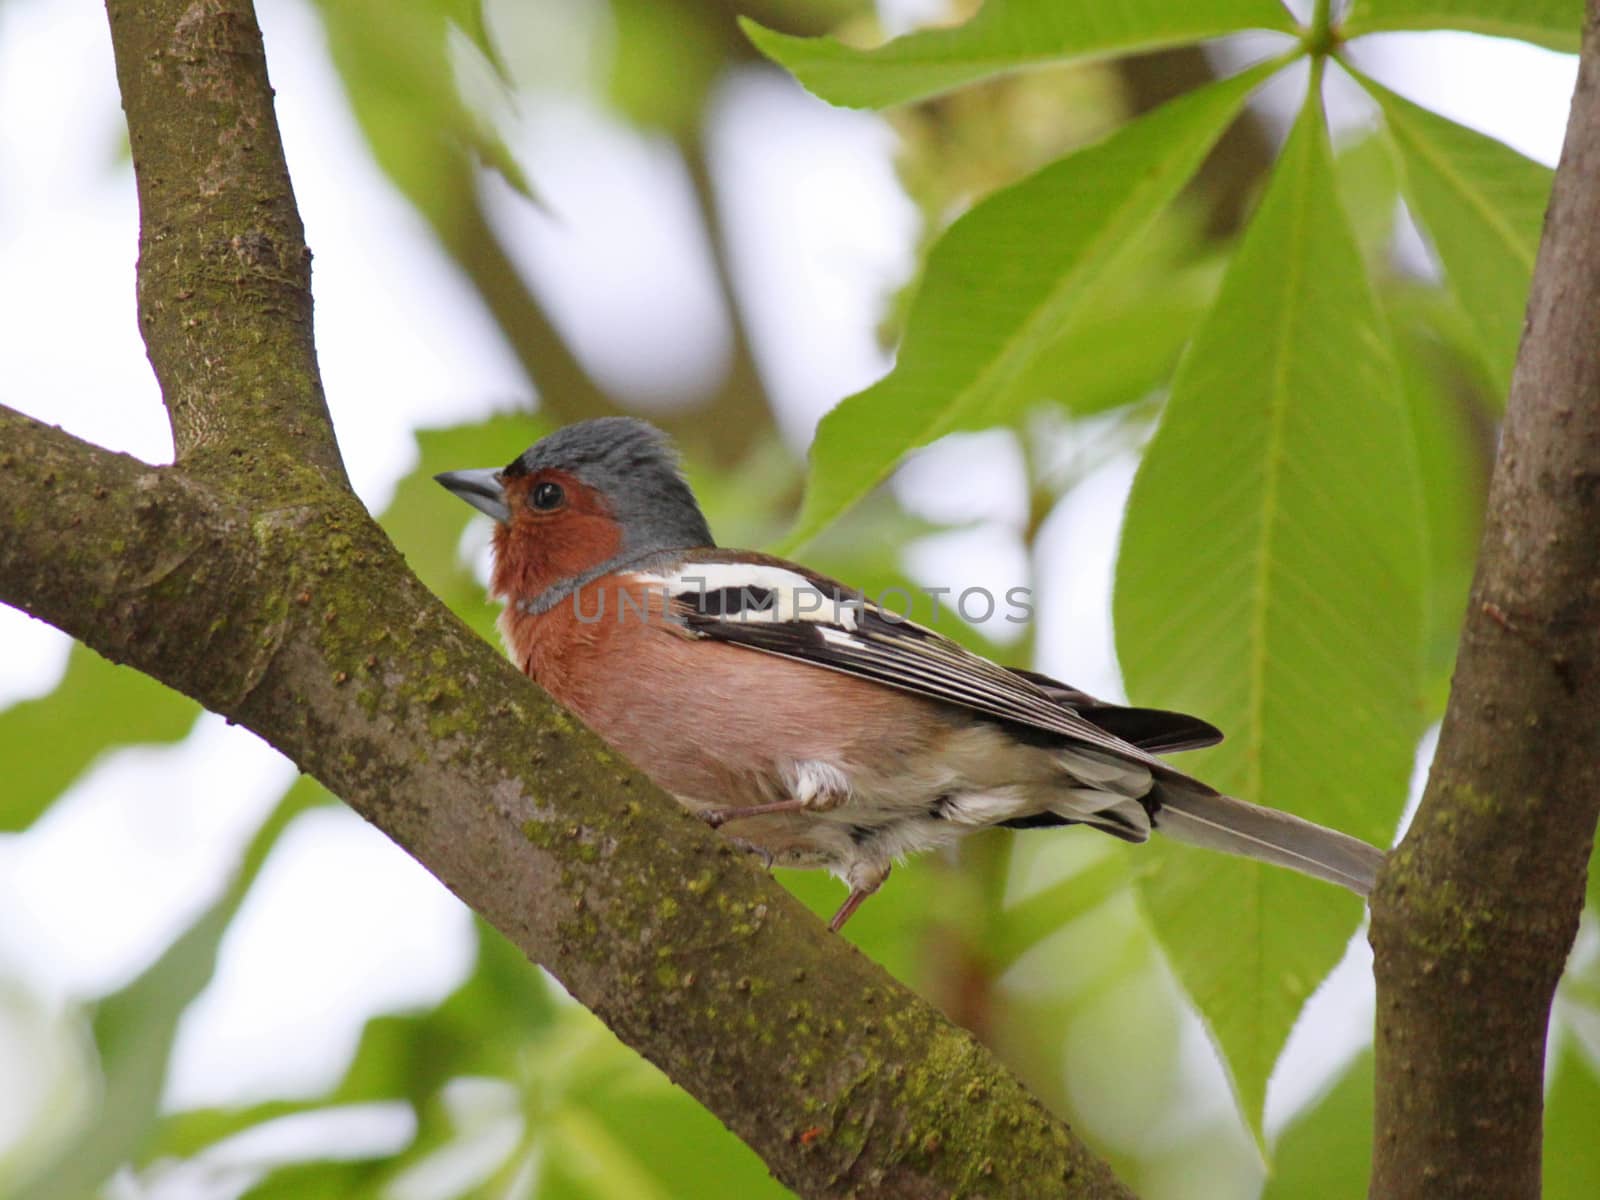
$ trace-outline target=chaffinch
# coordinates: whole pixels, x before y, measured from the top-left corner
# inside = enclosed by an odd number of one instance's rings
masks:
[[[901,858],[987,828],[1086,824],[1128,842],[1144,842],[1152,829],[1184,842],[1276,863],[1368,895],[1383,853],[1362,841],[1269,808],[1227,797],[1164,762],[1157,754],[1214,744],[1223,735],[1208,723],[1180,713],[1112,705],[1034,672],[1004,668],[802,566],[764,554],[718,548],[665,436],[643,421],[615,416],[576,423],[545,437],[503,468],[453,471],[435,477],[448,490],[494,519],[492,592],[507,603],[498,625],[518,667],[690,810],[772,864],[833,870],[850,888],[830,927],[837,931]]]

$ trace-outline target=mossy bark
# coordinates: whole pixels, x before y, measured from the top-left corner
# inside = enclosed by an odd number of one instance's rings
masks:
[[[1540,1193],[1542,1102],[1546,1030],[1554,990],[1576,933],[1600,803],[1600,413],[1600,6],[1590,1],[1576,92],[1533,281],[1527,320],[1489,497],[1489,511],[1446,718],[1425,796],[1413,826],[1387,865],[1374,896],[1371,936],[1378,987],[1376,1132],[1373,1197],[1537,1197]]]
[[[821,925],[750,862],[685,813],[528,682],[426,591],[348,488],[324,405],[311,336],[308,259],[282,156],[255,16],[247,0],[110,0],[108,9],[140,190],[140,322],[171,417],[178,462],[162,469],[99,448],[0,407],[0,597],[253,730],[376,824],[752,1146],[783,1182],[805,1195],[1122,1197],[1130,1193],[979,1044]]]

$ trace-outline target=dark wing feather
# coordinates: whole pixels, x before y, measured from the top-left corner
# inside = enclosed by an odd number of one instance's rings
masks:
[[[1018,668],[1009,668],[1016,674],[1026,679],[1059,703],[1069,706],[1085,719],[1109,733],[1153,753],[1168,753],[1205,747],[1221,742],[1224,736],[1216,727],[1198,717],[1167,710],[1113,705],[1039,673]]]
[[[1063,696],[1059,699],[1032,677],[1000,666],[933,631],[878,608],[855,591],[789,562],[750,553],[709,550],[695,553],[681,570],[688,576],[695,561],[737,562],[782,569],[804,577],[823,595],[847,605],[837,619],[773,620],[770,613],[745,613],[729,603],[728,589],[675,592],[674,611],[690,633],[861,677],[926,698],[964,707],[980,714],[1150,766],[1160,775],[1185,778],[1146,748],[1118,733],[1117,723],[1161,748],[1220,736],[1212,727],[1188,718],[1182,735],[1175,728],[1158,733],[1159,720],[1142,723],[1138,718],[1108,717],[1111,729],[1078,712],[1064,695],[1085,696],[1049,681]],[[837,605],[817,617],[836,617]]]

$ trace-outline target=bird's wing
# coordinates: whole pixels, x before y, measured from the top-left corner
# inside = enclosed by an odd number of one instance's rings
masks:
[[[960,706],[977,713],[1154,768],[1161,775],[1182,776],[1149,751],[1080,714],[1070,703],[1051,694],[1045,683],[1067,694],[1093,699],[1040,677],[1012,671],[969,651],[944,636],[879,607],[859,592],[784,560],[747,552],[708,549],[692,553],[676,567],[633,576],[636,582],[670,596],[670,611],[692,635],[737,645],[863,678],[929,699]],[[1197,745],[1199,737],[1221,736],[1205,723],[1183,718],[1190,723],[1178,741]],[[1166,749],[1171,739],[1151,738]]]
[[[1169,710],[1126,706],[1111,704],[1040,673],[1014,667],[1008,669],[1035,685],[1057,702],[1069,706],[1098,727],[1148,751],[1162,754],[1206,747],[1222,741],[1224,736],[1215,726],[1197,717]]]

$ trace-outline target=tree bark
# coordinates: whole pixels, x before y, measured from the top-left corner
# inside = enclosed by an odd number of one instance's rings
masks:
[[[1375,1198],[1537,1197],[1540,1193],[1543,1068],[1550,1003],[1576,932],[1600,803],[1600,435],[1600,5],[1590,0],[1577,85],[1533,279],[1527,319],[1488,501],[1488,518],[1439,748],[1417,818],[1379,880],[1371,929],[1378,989],[1376,1135],[1371,1193]]]
[[[151,468],[0,406],[0,598],[188,694],[263,737],[389,835],[751,1145],[783,1182],[804,1195],[1126,1197],[1131,1193],[983,1047],[821,925],[783,890],[619,759],[465,627],[423,587],[348,488],[322,398],[311,335],[308,257],[281,152],[259,34],[249,0],[109,0],[108,9],[140,191],[139,318],[173,423],[177,464]]]

